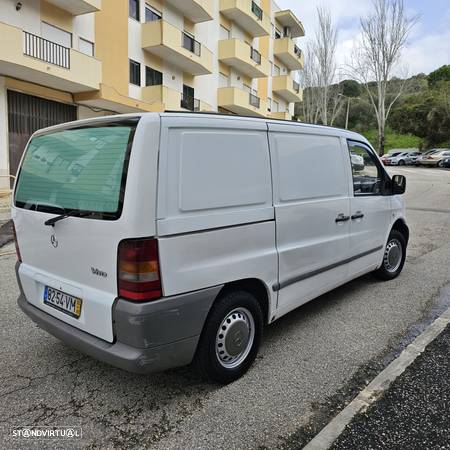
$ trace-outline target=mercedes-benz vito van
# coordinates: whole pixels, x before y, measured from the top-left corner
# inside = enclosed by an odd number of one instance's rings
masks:
[[[370,271],[388,281],[402,272],[409,235],[402,195],[405,189],[405,177],[389,177],[367,140],[358,134],[338,129],[273,120],[209,114],[169,113],[147,113],[85,120],[37,131],[29,142],[17,176],[12,213],[15,227],[18,259],[17,277],[20,288],[19,305],[40,327],[80,351],[118,367],[134,372],[145,373],[193,363],[210,379],[227,383],[241,376],[255,360],[264,327],[308,301]]]

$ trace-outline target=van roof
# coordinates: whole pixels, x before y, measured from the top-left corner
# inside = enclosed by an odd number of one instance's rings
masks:
[[[165,112],[146,112],[123,114],[104,116],[79,120],[65,123],[45,128],[37,131],[36,134],[45,133],[51,131],[66,129],[90,124],[120,121],[130,119],[138,119],[144,116],[154,116],[167,117],[171,116],[184,117],[219,117],[226,120],[253,121],[260,121],[270,123],[283,124],[311,130],[324,130],[329,135],[334,132],[339,136],[349,139],[353,139],[358,141],[362,141],[370,145],[369,141],[363,136],[355,132],[336,127],[312,124],[287,120],[267,118],[252,116],[231,115],[231,114],[212,112],[193,112],[167,111]]]

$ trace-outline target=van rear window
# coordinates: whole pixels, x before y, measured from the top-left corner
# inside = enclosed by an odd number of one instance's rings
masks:
[[[79,212],[93,213],[96,218],[116,220],[121,214],[130,150],[137,122],[115,122],[54,132],[34,137],[29,144],[20,171],[15,194],[15,203],[17,207],[52,213]]]

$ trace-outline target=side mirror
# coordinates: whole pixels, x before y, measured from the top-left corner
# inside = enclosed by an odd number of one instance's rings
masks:
[[[405,193],[406,189],[406,177],[402,175],[394,175],[392,179],[392,195],[400,195]]]

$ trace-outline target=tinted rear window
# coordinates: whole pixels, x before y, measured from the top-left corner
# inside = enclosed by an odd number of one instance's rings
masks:
[[[91,212],[105,218],[114,219],[119,217],[121,212],[130,150],[137,122],[115,123],[65,130],[34,137],[29,144],[20,171],[15,194],[15,203],[18,207],[56,213],[71,211]]]

